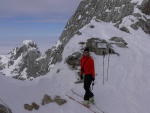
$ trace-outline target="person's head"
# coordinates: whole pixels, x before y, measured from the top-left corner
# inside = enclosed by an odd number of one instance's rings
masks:
[[[89,48],[86,47],[83,52],[84,57],[85,56],[89,55]]]

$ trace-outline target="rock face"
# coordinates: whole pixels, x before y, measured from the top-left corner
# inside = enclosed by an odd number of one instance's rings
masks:
[[[147,15],[150,15],[150,0],[144,0],[140,8],[142,12],[143,13]]]
[[[38,49],[37,44],[30,40],[25,40],[27,41],[24,41],[21,47],[17,47],[11,52],[6,55],[5,60],[7,57],[7,62],[3,63],[1,61],[1,66],[0,64],[1,69],[4,74],[9,74],[13,77],[19,79],[23,79],[21,80],[27,79],[31,77],[35,77],[46,74],[48,71],[48,63],[46,63],[46,59],[44,57],[42,58],[40,51]],[[8,70],[10,70],[10,72],[5,72]]]
[[[122,21],[122,20],[124,17],[132,14],[134,9],[135,3],[131,3],[130,0],[82,0],[80,4],[74,15],[71,17],[66,26],[65,29],[62,34],[60,38],[61,42],[62,40],[64,44],[68,42],[73,35],[81,28],[85,25],[89,23],[93,18],[98,21],[112,22],[115,23]]]
[[[142,28],[142,29],[145,33],[150,34],[150,17],[149,19],[150,11],[150,0],[142,0],[141,3],[136,3],[132,1],[134,0],[82,0],[77,9],[73,15],[69,20],[66,25],[64,30],[61,35],[57,44],[50,49],[47,50],[44,55],[41,55],[40,51],[38,50],[37,46],[34,42],[30,41],[24,41],[22,46],[16,48],[11,52],[7,55],[7,61],[3,62],[4,58],[0,55],[0,69],[2,73],[11,75],[13,77],[19,79],[27,79],[33,77],[37,77],[43,75],[44,75],[50,71],[51,67],[62,60],[62,53],[64,49],[65,46],[69,41],[75,34],[79,35],[83,35],[81,31],[79,31],[82,27],[91,22],[91,20],[94,20],[98,22],[104,21],[105,22],[110,22],[116,27],[122,31],[127,32],[125,33],[130,33],[129,29],[127,28],[129,27],[133,28],[135,30]],[[122,43],[118,42],[115,44],[119,47],[127,47],[125,43]],[[70,56],[68,63],[73,63],[72,60],[75,57]],[[127,20],[130,25],[126,26],[124,24]],[[94,25],[89,25],[91,29],[95,27]],[[7,69],[11,70],[9,74],[7,71]],[[137,10],[142,10],[140,11],[135,11]]]

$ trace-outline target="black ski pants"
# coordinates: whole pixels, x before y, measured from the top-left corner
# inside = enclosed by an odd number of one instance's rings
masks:
[[[90,88],[92,81],[92,74],[87,74],[86,76],[85,74],[84,81],[84,87],[85,91],[84,100],[90,100],[88,99],[94,96],[95,95],[91,92]]]

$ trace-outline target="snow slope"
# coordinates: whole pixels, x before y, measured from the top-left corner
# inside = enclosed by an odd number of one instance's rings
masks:
[[[96,105],[103,109],[107,113],[149,113],[150,109],[149,104],[150,106],[150,75],[149,77],[150,69],[150,54],[149,50],[150,46],[150,36],[146,34],[140,29],[136,31],[129,27],[128,28],[131,33],[129,34],[121,31],[113,26],[113,25],[109,23],[90,21],[92,22],[84,27],[79,31],[83,33],[80,36],[76,35],[72,38],[66,46],[63,52],[63,59],[61,63],[56,64],[53,68],[51,72],[44,76],[37,78],[32,81],[21,81],[17,80],[4,76],[0,76],[0,97],[11,109],[15,113],[30,113],[29,111],[23,109],[24,103],[32,104],[30,103],[35,102],[41,106],[38,111],[33,110],[31,113],[86,113],[91,113],[92,112],[75,102],[66,97],[65,93],[68,93],[71,88],[77,89],[80,93],[84,94],[83,84],[73,84],[77,80],[76,71],[70,69],[68,65],[65,62],[65,58],[75,52],[79,51],[82,47],[77,43],[85,41],[90,38],[99,38],[107,40],[114,36],[123,37],[128,44],[128,48],[119,48],[114,45],[113,47],[120,55],[119,57],[115,55],[111,55],[109,60],[109,66],[108,81],[106,81],[107,74],[108,60],[108,56],[106,56],[104,60],[105,78],[105,82],[103,86],[103,57],[91,53],[91,55],[94,59],[95,63],[95,70],[97,74],[93,91],[95,95],[95,99]],[[56,95],[58,95],[67,100],[67,103],[59,107],[56,103],[51,103],[44,106],[41,105],[41,101],[45,93],[53,97]],[[89,26],[92,25],[91,24],[95,26],[92,30]],[[57,69],[61,69],[59,73],[57,73]]]

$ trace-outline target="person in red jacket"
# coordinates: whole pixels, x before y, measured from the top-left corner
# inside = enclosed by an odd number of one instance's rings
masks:
[[[81,68],[80,75],[82,81],[83,77],[84,74],[84,87],[85,91],[84,100],[84,104],[85,106],[89,106],[89,102],[94,102],[94,94],[91,92],[90,87],[93,80],[94,82],[95,78],[95,74],[94,61],[89,55],[89,48],[85,48],[83,54],[83,55],[80,61]]]

